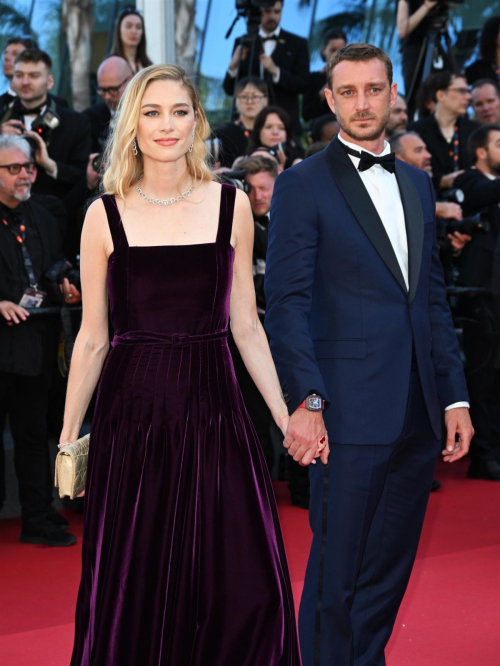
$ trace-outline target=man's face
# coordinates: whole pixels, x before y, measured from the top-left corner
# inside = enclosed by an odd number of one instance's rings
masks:
[[[281,20],[282,10],[283,6],[281,1],[277,1],[272,7],[262,9],[261,28],[265,31],[269,33],[273,32],[278,26]]]
[[[339,125],[336,121],[332,119],[333,120],[329,122],[322,127],[320,139],[321,142],[328,143],[337,135],[340,129]]]
[[[328,88],[325,89],[325,96],[332,111],[336,114],[337,120],[342,130],[350,137],[359,141],[372,141],[378,139],[383,133],[388,122],[391,109],[395,104],[397,92],[396,84],[390,85],[384,63],[376,58],[362,62],[341,61],[334,69],[332,73],[332,81],[333,91]]]
[[[18,54],[25,50],[26,47],[22,43],[17,43],[8,45],[5,49],[4,54],[3,73],[5,77],[11,80],[14,73],[14,69],[15,59]]]
[[[496,123],[500,123],[500,94],[493,83],[491,84],[488,83],[474,89],[471,94],[472,100],[472,105],[476,118],[481,124]]]
[[[471,99],[471,96],[466,79],[462,77],[457,77],[453,76],[449,87],[445,90],[441,90],[436,93],[436,97],[438,101],[438,105],[440,105],[449,112],[449,113],[458,117],[466,113]]]
[[[237,94],[236,101],[236,106],[238,111],[242,117],[247,118],[254,119],[258,114],[268,103],[268,97],[262,93],[252,84],[248,84]]]
[[[98,88],[103,90],[99,92],[102,99],[111,111],[115,111],[126,88],[128,82],[132,77],[132,72],[128,76],[122,71],[104,71],[98,75]]]
[[[395,103],[391,111],[387,127],[387,133],[392,135],[399,131],[405,130],[408,122],[407,106],[405,101],[402,97],[398,95]]]
[[[0,192],[3,201],[9,201],[16,200],[20,202],[25,201],[30,198],[33,175],[29,175],[24,168],[16,175],[10,174],[8,169],[0,168]],[[0,166],[12,164],[25,164],[31,160],[18,148],[0,150]]]
[[[431,155],[427,150],[426,145],[422,139],[419,136],[408,134],[400,138],[400,143],[403,150],[401,153],[397,153],[398,158],[417,168],[425,171],[432,175],[431,164]]]
[[[252,211],[255,216],[262,216],[267,214],[270,210],[272,197],[274,188],[275,180],[269,172],[259,172],[259,173],[245,177],[245,179],[250,186],[249,198],[251,205]]]
[[[40,61],[36,63],[32,62],[20,62],[16,63],[12,83],[13,87],[21,100],[24,102],[29,102],[44,98],[53,85],[54,81],[52,76],[44,63]]]
[[[496,177],[500,177],[500,131],[491,131],[489,134],[488,142],[486,150],[486,162],[489,169]]]

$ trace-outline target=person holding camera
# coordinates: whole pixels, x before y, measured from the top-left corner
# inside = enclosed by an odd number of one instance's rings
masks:
[[[293,128],[291,119],[289,115],[284,109],[274,106],[268,106],[260,111],[255,120],[253,133],[249,140],[247,152],[249,154],[253,153],[258,147],[262,147],[274,148],[284,155],[285,159],[284,167],[287,168],[291,166],[298,160],[303,159],[303,148],[293,139]]]
[[[500,316],[494,305],[492,292],[471,296],[464,296],[461,300],[461,313],[464,317],[463,330],[463,344],[468,366],[468,385],[471,401],[471,410],[476,432],[470,451],[471,463],[468,473],[469,478],[500,481]],[[456,178],[455,183],[464,193],[463,209],[467,216],[481,213],[481,221],[467,246],[460,255],[458,285],[492,290],[493,273],[500,271],[500,255],[498,251],[500,224],[500,123],[481,126],[471,134],[468,143],[472,167]]]
[[[1,134],[25,135],[32,146],[37,167],[38,175],[33,187],[33,192],[53,195],[63,200],[68,208],[74,207],[71,197],[72,190],[84,176],[88,158],[91,150],[90,126],[87,118],[80,113],[60,106],[49,96],[49,90],[55,85],[51,71],[52,61],[49,55],[43,51],[26,49],[16,56],[13,84],[18,96],[8,107],[0,112]]]
[[[237,37],[234,45],[232,58],[223,83],[224,90],[229,96],[234,94],[236,80],[245,76],[251,75],[262,79],[267,83],[271,103],[284,108],[291,117],[294,133],[298,136],[301,132],[299,112],[299,95],[306,90],[309,71],[309,56],[307,40],[282,29],[280,25],[283,6],[283,0],[278,0],[272,5],[261,9],[261,21],[253,61],[249,63],[251,56],[251,47],[241,43],[242,39]]]
[[[63,233],[58,222],[46,209],[30,200],[32,181],[36,175],[36,167],[31,157],[31,148],[24,137],[5,135],[0,138],[0,401],[9,416],[14,445],[14,461],[19,487],[19,496],[22,509],[22,528],[20,540],[25,543],[43,544],[51,546],[67,546],[76,543],[76,538],[64,530],[68,525],[67,521],[51,509],[52,495],[52,482],[47,437],[47,413],[51,370],[56,356],[59,327],[57,319],[36,317],[29,313],[41,306],[59,305],[48,295],[49,286],[43,275],[62,257]],[[80,293],[65,279],[62,285],[65,303],[80,301]]]
[[[471,94],[464,76],[456,75],[449,71],[445,71],[434,77],[436,109],[433,115],[408,125],[408,129],[417,132],[422,138],[431,154],[431,161],[434,185],[437,192],[453,187],[453,183],[459,172],[471,166],[467,146],[468,139],[472,132],[480,125],[476,122],[469,120],[465,115],[471,99]]]

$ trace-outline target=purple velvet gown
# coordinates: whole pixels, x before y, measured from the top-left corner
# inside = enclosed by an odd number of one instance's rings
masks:
[[[222,185],[219,224],[216,242],[193,245],[129,247],[113,196],[103,195],[114,245],[107,272],[112,322],[116,333],[101,376],[91,435],[85,504],[82,575],[76,612],[76,634],[71,666],[300,666],[300,660],[291,587],[271,481],[260,446],[242,400],[227,343],[227,335],[234,252],[230,243],[235,194],[234,186]]]

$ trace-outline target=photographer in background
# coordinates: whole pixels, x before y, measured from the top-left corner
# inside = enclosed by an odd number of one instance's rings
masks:
[[[469,478],[493,480],[500,481],[500,313],[496,310],[492,293],[461,297],[460,310],[464,317],[463,332],[463,343],[468,367],[467,380],[471,401],[471,412],[474,416],[475,434],[470,452],[471,462],[468,474]],[[483,125],[471,134],[469,141],[470,160],[475,168],[467,170],[456,179],[454,184],[464,192],[463,208],[466,215],[481,214],[482,228],[473,234],[471,242],[464,248],[459,261],[460,272],[458,282],[462,286],[492,289],[493,275],[500,270],[500,255],[498,251],[500,222],[500,124]]]
[[[433,115],[408,125],[408,129],[417,132],[422,138],[431,154],[431,160],[433,176],[433,181],[437,194],[441,190],[451,188],[458,173],[471,165],[467,145],[468,138],[479,125],[465,116],[471,97],[465,77],[446,71],[432,77],[436,92],[435,92],[436,109]]]
[[[283,0],[277,0],[272,6],[261,8],[261,21],[253,60],[250,64],[250,47],[241,44],[241,39],[237,38],[234,45],[232,58],[223,83],[224,90],[229,96],[234,94],[236,78],[241,78],[250,75],[263,79],[268,86],[270,103],[284,108],[292,119],[293,131],[296,136],[300,135],[301,129],[299,113],[299,95],[305,91],[309,72],[309,56],[307,40],[282,29],[280,25],[283,6]]]
[[[69,211],[76,206],[71,197],[72,190],[84,176],[88,158],[91,151],[90,126],[87,118],[81,114],[58,105],[47,92],[54,86],[54,79],[51,73],[52,61],[46,52],[26,49],[17,55],[14,70],[13,85],[18,97],[0,112],[1,134],[25,135],[29,140],[34,150],[34,157],[37,165],[38,175],[33,187],[33,192],[53,195],[63,200]],[[38,131],[32,131],[35,126]]]
[[[471,105],[474,111],[475,118],[480,124],[500,123],[500,88],[489,79],[480,79],[473,84],[471,94]]]
[[[76,538],[64,530],[68,525],[66,520],[51,509],[53,486],[47,439],[47,418],[50,378],[57,352],[59,319],[35,317],[26,308],[59,305],[59,298],[47,295],[54,292],[44,275],[62,258],[63,231],[58,223],[46,209],[29,200],[32,181],[36,174],[36,168],[31,156],[31,149],[26,139],[16,136],[0,136],[0,401],[8,414],[14,443],[14,459],[22,511],[21,542],[54,546],[66,546],[76,543]],[[71,303],[81,300],[80,292],[65,279],[61,286],[65,301]]]

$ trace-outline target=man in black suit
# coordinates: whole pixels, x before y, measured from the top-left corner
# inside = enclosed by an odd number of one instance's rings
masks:
[[[57,351],[58,321],[30,315],[28,308],[37,303],[43,306],[58,305],[44,291],[48,292],[43,276],[54,263],[62,258],[63,230],[54,217],[43,207],[29,200],[32,180],[36,170],[29,145],[24,138],[16,136],[0,136],[0,272],[0,406],[8,412],[14,444],[14,459],[22,511],[22,529],[20,538],[22,542],[65,547],[76,542],[76,538],[63,530],[68,525],[66,520],[51,510],[52,490],[48,480],[50,474],[47,435],[47,416],[51,370]],[[67,304],[79,300],[80,294],[66,280],[63,289]],[[30,301],[34,291],[38,298]]]
[[[468,384],[471,401],[471,409],[476,431],[470,452],[471,462],[468,477],[500,481],[500,313],[495,309],[492,294],[484,294],[479,296],[462,298],[461,312],[464,316],[463,337],[464,349],[468,364]],[[500,235],[500,124],[483,125],[471,134],[469,141],[470,159],[475,168],[466,171],[456,179],[455,183],[464,193],[463,209],[466,216],[480,213],[489,224],[485,233],[476,233],[461,253],[459,261],[460,272],[458,282],[462,286],[492,289],[493,274],[500,269],[500,255],[495,253],[498,247]]]
[[[42,51],[26,50],[17,55],[13,80],[18,96],[8,107],[0,111],[1,133],[18,135],[23,134],[30,139],[35,147],[34,156],[38,170],[38,175],[32,192],[53,195],[63,200],[68,210],[74,207],[71,194],[73,189],[85,175],[88,157],[91,151],[90,126],[88,119],[80,113],[60,106],[47,94],[55,82],[51,74],[52,62],[50,56]],[[44,140],[37,132],[32,132],[31,127],[36,117],[45,113],[49,109],[59,116],[60,124],[50,132],[50,136]]]
[[[249,47],[241,44],[241,38],[237,38],[234,45],[232,59],[222,86],[228,95],[233,95],[235,79],[250,75],[262,78],[267,82],[270,93],[270,102],[285,109],[291,116],[295,135],[300,133],[301,129],[300,125],[298,96],[306,90],[309,71],[309,57],[307,40],[284,30],[280,27],[283,1],[279,0],[272,7],[262,9],[262,17],[253,60],[249,63],[251,56]]]
[[[471,92],[471,105],[474,111],[475,118],[480,124],[500,123],[500,88],[492,81],[488,79],[480,79],[473,84]]]
[[[453,182],[459,172],[470,167],[467,143],[470,134],[478,127],[478,123],[470,120],[465,116],[471,99],[471,94],[468,87],[466,79],[462,76],[446,71],[435,75],[435,95],[436,109],[434,115],[417,121],[408,125],[408,129],[417,132],[422,138],[431,154],[431,160],[433,175],[433,181],[436,191],[453,187]]]

